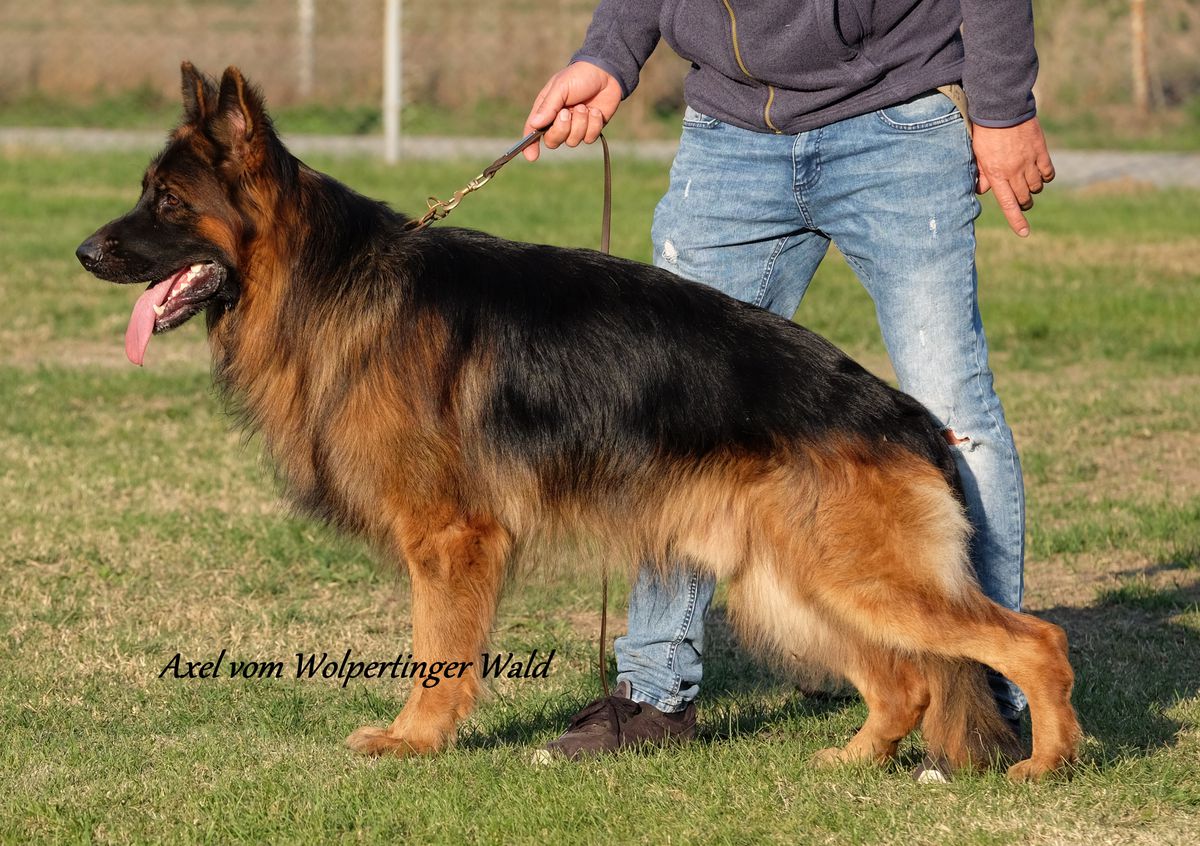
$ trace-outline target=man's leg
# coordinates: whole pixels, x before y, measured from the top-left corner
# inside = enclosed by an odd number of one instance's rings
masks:
[[[1024,552],[1024,491],[1018,456],[993,381],[978,304],[974,224],[979,211],[969,144],[962,121],[947,98],[935,93],[883,111],[843,121],[819,131],[820,180],[799,193],[815,223],[833,239],[872,296],[883,336],[901,388],[924,403],[946,428],[963,479],[969,516],[973,527],[972,556],[985,594],[1006,607],[1020,611]],[[997,676],[993,685],[1002,713],[1011,719],[1027,705],[1019,689]]]
[[[729,295],[791,317],[828,246],[828,238],[804,228],[793,196],[792,137],[749,132],[688,111],[667,194],[656,208],[652,233],[655,264],[683,277],[714,286]],[[673,732],[672,717],[694,724],[694,711],[689,707],[697,694],[702,673],[703,619],[713,594],[714,581],[680,561],[661,578],[651,566],[642,568],[629,599],[628,634],[616,641],[619,699],[633,700],[638,711],[623,705],[604,709],[590,705],[578,714],[566,733],[547,747],[553,752],[572,756],[618,749],[628,729],[632,742],[646,739],[648,732]]]
[[[655,264],[683,277],[710,285],[737,299],[767,308],[790,319],[828,247],[828,238],[804,228],[792,195],[792,137],[749,132],[689,111],[667,192],[656,208],[652,230]],[[615,642],[619,681],[629,684],[631,698],[667,712],[683,710],[695,699],[701,682],[704,616],[714,592],[714,579],[681,563],[662,578],[649,567],[642,568],[629,598],[628,634]]]

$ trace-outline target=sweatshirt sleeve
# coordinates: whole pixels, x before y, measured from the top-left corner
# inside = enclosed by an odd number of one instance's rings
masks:
[[[583,45],[570,61],[585,61],[598,66],[614,76],[621,85],[623,96],[628,97],[638,83],[641,68],[652,53],[659,39],[659,15],[663,0],[601,0],[587,31]]]
[[[1038,61],[1034,43],[1032,0],[961,0],[963,23],[962,33],[965,55],[963,82],[971,118],[977,124],[988,127],[1007,127],[1021,123],[1035,116],[1036,110],[1032,89],[1038,70]]]

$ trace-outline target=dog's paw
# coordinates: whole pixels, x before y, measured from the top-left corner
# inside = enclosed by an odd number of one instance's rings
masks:
[[[847,755],[845,749],[840,747],[830,747],[818,751],[811,756],[810,761],[813,766],[820,768],[832,767],[850,763],[851,759]]]
[[[1007,771],[1007,776],[1011,781],[1019,783],[1026,783],[1039,781],[1047,775],[1054,771],[1055,767],[1036,761],[1032,757],[1013,764]]]
[[[432,754],[440,750],[441,744],[406,736],[397,736],[390,733],[389,729],[372,726],[363,726],[351,733],[345,741],[347,746],[354,751],[365,755],[376,756],[393,755],[399,757],[409,757]]]

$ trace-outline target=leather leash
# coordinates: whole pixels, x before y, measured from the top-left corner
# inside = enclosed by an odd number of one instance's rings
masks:
[[[427,200],[428,211],[420,218],[409,222],[406,228],[416,231],[425,227],[448,216],[468,194],[478,190],[490,181],[502,167],[531,145],[538,142],[544,134],[544,130],[535,130],[511,147],[448,200],[441,200],[431,196]],[[599,139],[602,145],[604,170],[604,189],[600,245],[600,252],[610,254],[612,195],[610,150],[606,139],[601,132]],[[607,672],[607,656],[606,651],[607,633],[608,574],[606,564],[602,571],[602,600],[600,638],[598,660],[600,678],[605,698],[611,696]]]
[[[480,189],[492,179],[502,167],[528,147],[538,142],[544,134],[544,130],[534,130],[506,151],[460,190],[456,191],[448,201],[432,197],[427,198],[428,211],[420,218],[409,222],[406,228],[418,230],[446,217],[456,208],[467,195]],[[600,251],[606,254],[610,252],[611,212],[611,166],[609,146],[602,132],[598,137],[602,145],[604,166],[604,194]]]

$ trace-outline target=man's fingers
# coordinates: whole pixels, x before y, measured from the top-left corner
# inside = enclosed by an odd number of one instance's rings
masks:
[[[596,141],[603,129],[605,124],[603,114],[599,109],[593,108],[589,108],[587,128],[584,138],[584,143],[590,144]]]
[[[545,131],[542,141],[548,149],[555,149],[560,146],[576,147],[581,143],[592,143],[598,138],[604,127],[604,119],[601,110],[578,105],[571,109],[560,109],[556,119]],[[534,144],[524,150],[525,158],[531,162],[537,160],[540,152],[539,145]],[[527,122],[526,132],[539,128]]]
[[[1006,173],[994,173],[989,179],[998,198],[1003,208],[1004,204],[1001,200],[1002,195],[1006,194],[1012,197],[1019,210],[1027,211],[1033,206],[1032,190],[1028,183],[1024,172]],[[1040,176],[1037,184],[1040,189]]]
[[[549,95],[556,82],[556,77],[548,81],[539,92],[528,116],[523,129],[523,135],[527,135],[534,130],[541,129],[548,123],[553,116],[553,109],[549,109],[550,115],[545,114],[547,110],[546,103]],[[535,143],[524,149],[523,155],[530,162],[536,161],[540,153],[540,143]]]
[[[1035,166],[1029,166],[1024,173],[1025,182],[1031,194],[1036,194],[1041,192],[1043,188],[1044,180],[1040,171]]]
[[[1029,233],[1029,226],[1022,212],[1017,198],[1008,182],[1004,181],[996,181],[992,185],[994,195],[1011,229],[1020,237],[1026,237]]]
[[[1011,188],[1021,210],[1026,211],[1030,210],[1033,205],[1033,199],[1031,190],[1022,174],[1015,174],[1007,179],[1008,184]]]
[[[981,195],[987,193],[991,187],[990,182],[985,174],[980,170],[977,176],[977,181],[976,192]]]
[[[566,146],[573,148],[578,146],[584,139],[589,124],[589,111],[587,106],[580,104],[573,107],[570,114],[571,122],[570,130],[565,142]]]
[[[526,121],[526,129],[530,131],[547,127],[553,120],[566,103],[568,87],[557,74],[542,88],[537,97]]]
[[[1052,182],[1056,175],[1056,171],[1048,152],[1044,151],[1038,157],[1036,162],[1037,168],[1042,178],[1043,182]]]
[[[559,110],[558,114],[551,125],[546,129],[542,139],[547,149],[555,149],[561,145],[569,135],[572,123],[571,112],[564,108]]]

